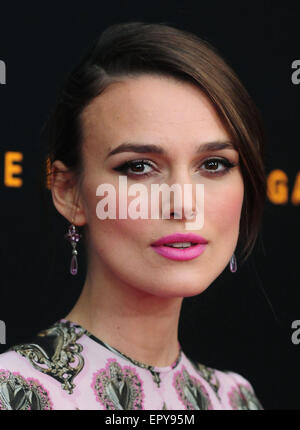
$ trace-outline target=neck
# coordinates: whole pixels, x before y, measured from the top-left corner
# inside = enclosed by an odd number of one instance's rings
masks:
[[[164,367],[173,364],[179,355],[178,332],[178,326],[182,297],[168,298],[155,296],[123,283],[104,275],[101,267],[101,277],[94,272],[89,270],[81,295],[73,309],[65,318],[82,326],[95,336],[114,348],[131,358],[145,364],[153,366]]]

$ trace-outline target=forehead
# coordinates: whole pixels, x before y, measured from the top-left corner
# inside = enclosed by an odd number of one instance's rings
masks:
[[[148,138],[153,142],[154,138],[162,144],[168,141],[186,143],[190,140],[203,141],[220,138],[228,136],[211,102],[197,86],[187,82],[178,81],[173,78],[150,75],[143,75],[135,78],[125,78],[108,86],[105,91],[94,99],[84,110],[81,115],[85,140],[106,143],[111,147],[122,140],[135,138],[143,141]]]

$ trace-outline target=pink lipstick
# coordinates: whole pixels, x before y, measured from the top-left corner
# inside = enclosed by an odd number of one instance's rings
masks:
[[[153,243],[151,245],[154,251],[163,256],[171,260],[184,261],[193,259],[197,257],[203,253],[207,245],[208,241],[202,237],[196,234],[190,233],[176,233],[171,235],[165,236]]]

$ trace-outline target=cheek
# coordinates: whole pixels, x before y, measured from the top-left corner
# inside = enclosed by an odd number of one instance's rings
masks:
[[[209,225],[214,231],[222,236],[227,233],[232,235],[234,232],[238,235],[240,218],[244,195],[243,184],[239,183],[237,186],[225,187],[220,192],[208,194],[205,199],[205,216]]]
[[[128,196],[124,198],[124,194],[119,194],[118,186],[114,184],[116,192],[116,199],[113,199],[116,210],[116,219],[105,219],[103,220],[99,219],[96,213],[96,209],[97,205],[101,200],[106,198],[106,196],[90,196],[89,201],[89,212],[93,211],[93,215],[89,222],[95,226],[92,228],[99,232],[100,242],[107,247],[108,241],[114,248],[118,246],[120,250],[129,240],[138,247],[139,245],[139,239],[150,227],[150,219],[133,219],[128,214],[128,208],[131,202],[133,202],[137,197]],[[120,213],[126,209],[126,219],[118,219]],[[135,210],[139,213],[139,207]],[[105,211],[107,211],[107,207],[106,205]]]
[[[111,221],[112,225],[115,230],[115,234],[134,241],[138,244],[140,236],[145,233],[151,223],[150,214],[150,207],[149,192],[146,197],[133,196],[127,196],[124,200],[124,194],[119,195],[118,191],[116,194],[116,213],[117,219],[119,213],[121,213],[120,206],[121,206],[123,210],[126,208],[126,219],[118,219]],[[139,200],[143,206],[149,210],[146,215],[149,219],[140,219],[142,218],[133,219],[130,215],[129,210],[130,206],[134,212],[140,213],[140,205],[135,204]]]
[[[112,243],[116,243],[117,241],[120,248],[128,239],[138,246],[139,240],[142,234],[144,234],[149,226],[149,221],[140,219],[134,220],[129,218],[127,219],[121,219],[97,221],[103,223],[99,227],[103,235],[105,233],[105,238]]]

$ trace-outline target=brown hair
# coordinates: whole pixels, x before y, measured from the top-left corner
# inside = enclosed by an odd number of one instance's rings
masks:
[[[231,137],[240,157],[240,165],[245,187],[245,195],[241,214],[240,233],[238,245],[241,245],[243,261],[249,256],[253,249],[258,235],[266,197],[266,178],[264,166],[264,129],[260,113],[246,90],[230,66],[210,43],[189,32],[161,23],[130,22],[112,25],[101,34],[81,61],[71,73],[64,84],[55,107],[44,127],[43,133],[46,137],[48,146],[43,168],[42,187],[46,188],[49,165],[56,159],[60,160],[73,171],[78,180],[82,176],[81,149],[83,132],[82,128],[81,113],[89,103],[113,82],[122,77],[149,74],[171,76],[183,81],[188,81],[199,87],[211,100],[224,126]]]

